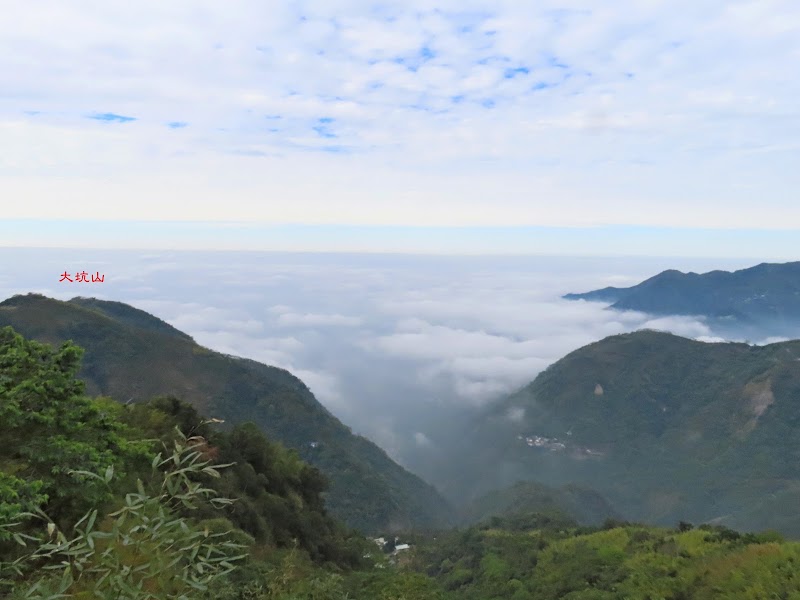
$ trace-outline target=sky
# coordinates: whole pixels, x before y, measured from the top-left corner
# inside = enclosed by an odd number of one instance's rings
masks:
[[[135,2],[5,0],[0,35],[0,245],[11,246],[244,249],[384,252],[614,254],[791,257],[800,231],[800,102],[800,4],[792,0],[697,1],[541,2],[455,0],[384,2],[341,0],[283,2],[180,0]]]
[[[160,317],[211,349],[288,369],[308,386],[321,403],[355,431],[374,440],[399,462],[432,479],[431,453],[447,445],[447,436],[461,430],[453,425],[473,417],[492,402],[533,380],[541,370],[571,351],[604,337],[646,327],[711,342],[720,336],[701,319],[689,317],[655,317],[640,313],[609,311],[603,304],[562,300],[561,295],[614,285],[629,286],[667,268],[699,271],[740,268],[756,264],[760,259],[714,259],[562,257],[450,257],[371,254],[159,251],[155,252],[35,249],[0,249],[0,301],[17,293],[37,292],[63,300],[84,295],[125,302]],[[59,282],[63,271],[105,275],[103,283]]]

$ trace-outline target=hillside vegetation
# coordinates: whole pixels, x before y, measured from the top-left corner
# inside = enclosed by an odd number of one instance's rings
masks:
[[[82,298],[65,302],[33,294],[13,297],[0,303],[0,326],[9,325],[27,337],[56,345],[71,339],[86,351],[79,375],[90,395],[107,395],[127,404],[144,401],[159,396],[174,396],[194,406],[199,412],[225,421],[223,428],[246,422],[254,422],[263,433],[297,451],[300,457],[319,468],[331,482],[325,499],[330,511],[350,526],[371,531],[447,525],[450,521],[450,508],[434,488],[393,462],[385,452],[368,440],[354,434],[319,403],[305,384],[287,371],[248,360],[224,355],[199,346],[188,336],[147,313],[121,303]]]
[[[682,519],[723,524],[744,529],[774,528],[800,538],[800,450],[795,433],[800,425],[800,341],[758,346],[730,343],[708,344],[654,331],[641,331],[608,338],[572,352],[541,373],[533,382],[495,406],[470,435],[471,452],[463,458],[472,464],[472,483],[463,480],[464,489],[499,487],[524,478],[554,485],[576,483],[596,489],[625,517],[656,523],[673,524]]]
[[[508,527],[505,522],[498,522],[441,537],[419,548],[412,562],[412,567],[433,577],[451,597],[466,600],[616,600],[645,599],[681,600],[757,600],[800,597],[800,544],[784,542],[775,534],[743,535],[724,528],[707,526],[696,530],[686,523],[679,529],[666,529],[619,523],[598,529],[576,528],[574,524],[530,522],[530,527]]]
[[[374,543],[345,528],[328,515],[324,503],[325,477],[291,451],[265,437],[255,425],[245,423],[219,432],[213,419],[202,418],[193,407],[169,396],[126,406],[108,398],[87,396],[78,374],[82,350],[69,342],[56,348],[26,339],[7,327],[0,329],[0,573],[0,595],[16,600],[103,598],[136,600],[515,600],[664,598],[677,600],[791,598],[800,597],[800,544],[786,542],[776,533],[742,535],[724,527],[681,524],[674,530],[609,521],[599,528],[581,527],[556,505],[563,495],[597,496],[571,486],[557,491],[521,484],[511,490],[518,503],[504,507],[508,515],[491,517],[482,525],[465,530],[402,534],[413,546],[389,560]],[[548,515],[531,511],[546,507]]]
[[[552,487],[529,481],[524,481],[507,488],[492,491],[467,504],[461,511],[465,523],[480,523],[492,518],[501,518],[506,520],[523,519],[532,514],[552,517],[556,520],[569,520],[584,525],[598,525],[610,519],[617,519],[621,517],[600,494],[591,489],[571,484],[558,487]]]
[[[57,349],[24,338],[8,327],[0,329],[0,524],[0,596],[41,600],[48,598],[117,598],[130,600],[206,598],[240,600],[315,598],[343,598],[345,581],[354,590],[350,598],[373,598],[374,586],[393,585],[398,593],[385,596],[399,600],[408,586],[436,585],[375,567],[383,562],[373,543],[335,521],[324,507],[325,476],[283,446],[269,440],[252,424],[243,424],[226,431],[217,431],[190,406],[171,397],[130,405],[84,395],[84,384],[76,378],[83,350],[67,342]]]

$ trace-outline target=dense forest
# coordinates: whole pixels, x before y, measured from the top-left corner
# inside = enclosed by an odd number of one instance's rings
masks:
[[[212,351],[195,343],[191,337],[150,314],[123,303],[80,297],[63,302],[37,294],[17,295],[0,302],[0,326],[9,325],[27,338],[57,345],[71,339],[85,350],[78,377],[85,382],[87,392],[94,396],[108,396],[124,402],[142,402],[157,396],[174,396],[191,404],[203,415],[220,418],[222,430],[250,421],[271,438],[294,450],[305,461],[317,467],[328,478],[327,505],[331,513],[350,526],[365,531],[448,525],[452,510],[435,489],[393,461],[384,451],[367,439],[356,434],[329,412],[300,379],[283,369]]]
[[[665,526],[684,520],[698,523],[711,522],[742,531],[777,530],[789,537],[800,538],[800,482],[796,433],[800,418],[800,343],[796,340],[758,346],[741,343],[706,343],[656,331],[642,330],[631,333],[611,336],[571,352],[539,374],[531,384],[489,406],[452,460],[462,496],[478,495],[514,484],[517,480],[533,481],[555,487],[576,483],[596,491],[624,518]]]
[[[462,523],[469,525],[482,522],[492,517],[506,517],[529,513],[565,516],[582,525],[598,525],[610,520],[620,519],[620,516],[602,495],[591,489],[572,484],[565,485],[557,488],[530,481],[520,481],[512,486],[492,491],[469,503],[461,509]]]
[[[518,488],[515,503],[504,505],[504,513],[465,530],[407,532],[402,536],[412,547],[390,553],[398,538],[383,548],[333,519],[325,509],[326,478],[292,451],[269,439],[252,423],[221,430],[217,419],[203,418],[195,408],[169,396],[126,405],[105,397],[89,397],[77,375],[83,350],[68,341],[57,348],[27,339],[8,327],[0,329],[0,568],[0,595],[14,599],[68,598],[274,600],[401,600],[446,599],[781,598],[800,598],[800,544],[783,541],[777,533],[741,535],[727,528],[681,524],[673,530],[612,521],[596,527],[583,527],[552,503],[575,489],[552,493],[536,488]],[[546,514],[526,512],[530,495],[547,508]]]
[[[674,600],[800,598],[800,544],[784,542],[776,533],[742,535],[724,527],[702,526],[695,528],[690,523],[681,523],[674,529],[656,528],[611,521],[599,528],[581,528],[569,520],[531,515],[525,518],[520,515],[512,519],[495,518],[482,526],[448,534],[419,548],[410,567],[432,576],[445,590],[447,597],[468,600],[548,600],[563,598],[574,600],[670,599]]]
[[[0,491],[0,590],[13,598],[294,598],[299,597],[334,598],[349,585],[351,598],[375,598],[374,589],[419,589],[422,579],[432,590],[436,585],[426,578],[387,570],[382,552],[368,539],[334,520],[325,510],[323,493],[328,483],[319,471],[301,460],[295,452],[267,439],[253,424],[242,424],[226,431],[215,430],[215,419],[203,419],[192,406],[168,397],[125,406],[108,398],[85,396],[83,383],[77,379],[82,350],[69,342],[57,348],[25,339],[8,327],[0,331]]]

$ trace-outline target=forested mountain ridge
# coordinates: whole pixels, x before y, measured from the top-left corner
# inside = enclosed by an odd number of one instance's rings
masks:
[[[127,405],[106,397],[89,398],[84,392],[84,383],[76,378],[83,350],[70,342],[54,347],[24,338],[10,327],[0,327],[0,506],[0,597],[16,600],[49,600],[55,598],[115,598],[131,600],[347,600],[375,600],[379,591],[385,600],[401,600],[416,592],[416,598],[438,598],[436,583],[424,577],[389,570],[373,542],[341,525],[326,512],[322,493],[327,482],[318,470],[299,459],[296,453],[267,438],[250,422],[219,432],[217,420],[203,417],[191,406],[169,396]]]
[[[480,523],[492,519],[523,520],[535,514],[552,518],[573,521],[581,525],[599,525],[610,519],[622,519],[602,495],[591,489],[571,484],[553,487],[530,481],[521,481],[507,488],[492,491],[471,502],[461,509],[462,519],[469,524]]]
[[[688,600],[758,600],[770,598],[794,598],[800,591],[797,563],[800,559],[800,544],[784,542],[774,533],[740,535],[735,531],[713,526],[694,528],[688,522],[669,529],[622,523],[610,523],[601,528],[579,528],[569,524],[555,522],[530,528],[511,526],[501,520],[463,531],[449,533],[423,545],[412,558],[412,566],[434,578],[454,598],[461,600],[620,600],[641,599]]]
[[[564,510],[571,496],[605,511],[607,506],[595,492],[571,485],[555,490],[526,482],[487,498],[480,508],[503,513],[466,530],[400,533],[405,544],[389,559],[370,541],[336,523],[325,511],[323,476],[280,444],[267,439],[255,424],[244,423],[220,432],[216,420],[201,416],[193,407],[169,396],[127,405],[106,397],[88,398],[77,375],[83,351],[68,341],[56,348],[24,338],[9,327],[0,327],[0,536],[0,594],[12,600],[76,599],[91,597],[142,600],[516,600],[664,598],[674,600],[792,598],[800,594],[800,544],[785,541],[775,532],[742,535],[725,527],[680,522],[675,528],[658,528],[611,520],[598,527],[580,527]],[[562,443],[549,436],[524,435],[525,447],[553,452]],[[593,396],[606,394],[595,385]]]
[[[147,312],[124,303],[115,301],[101,300],[91,297],[73,297],[68,303],[74,304],[101,312],[115,320],[138,328],[160,332],[184,339],[193,341],[190,336]]]
[[[717,270],[701,274],[667,270],[629,288],[610,287],[585,293],[572,293],[565,295],[565,299],[609,302],[612,308],[620,310],[635,310],[653,314],[697,315],[707,317],[720,327],[747,327],[746,333],[763,331],[764,335],[795,336],[800,330],[800,261],[780,264],[765,263],[752,267],[731,272]]]
[[[741,343],[704,343],[654,331],[643,331],[613,336],[574,351],[545,370],[534,381],[492,408],[471,434],[473,453],[463,459],[473,464],[473,486],[498,487],[519,480],[532,480],[551,485],[577,483],[598,490],[627,518],[671,525],[682,519],[698,522],[717,522],[737,528],[754,529],[774,528],[793,536],[800,536],[800,520],[796,508],[800,499],[800,445],[797,434],[800,423],[800,341],[753,346]]]
[[[0,303],[0,326],[9,325],[27,337],[56,345],[70,339],[85,349],[80,375],[90,395],[108,395],[122,402],[137,402],[168,394],[189,402],[200,412],[226,421],[226,427],[248,421],[256,423],[267,435],[296,450],[303,459],[318,467],[331,480],[326,502],[330,512],[350,525],[366,531],[447,525],[451,510],[436,490],[392,461],[378,446],[353,433],[319,403],[304,383],[287,371],[248,360],[227,356],[199,346],[188,336],[144,312],[120,303],[80,298],[66,302],[31,294],[13,297]]]

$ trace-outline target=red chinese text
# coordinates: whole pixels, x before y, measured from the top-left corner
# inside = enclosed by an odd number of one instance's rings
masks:
[[[91,275],[85,271],[78,272],[73,275],[66,271],[60,275],[59,282],[99,283],[104,282],[105,274],[96,273]]]

